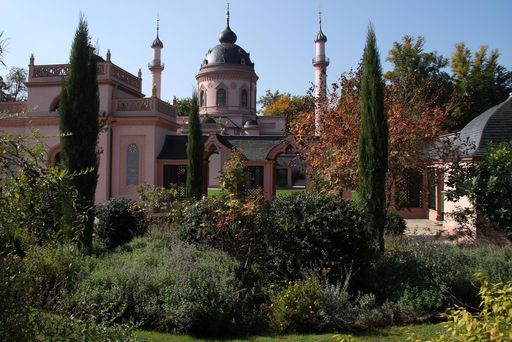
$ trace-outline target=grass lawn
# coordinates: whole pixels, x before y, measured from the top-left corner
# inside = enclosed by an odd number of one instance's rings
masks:
[[[276,191],[276,195],[277,197],[289,195],[296,192],[305,191],[305,189],[277,189]],[[208,189],[208,196],[216,196],[220,194],[220,190],[218,189]]]
[[[244,338],[224,339],[211,339],[197,338],[185,335],[176,335],[140,330],[135,332],[135,335],[144,339],[149,342],[207,342],[223,342],[268,342],[272,341],[291,342],[331,342],[335,341],[333,338],[334,333],[322,334],[303,334],[283,335],[253,336]],[[425,339],[431,339],[440,333],[443,329],[442,324],[422,324],[399,327],[392,327],[388,328],[356,333],[352,334],[357,341],[396,341],[406,341],[410,333],[414,332],[418,338]]]

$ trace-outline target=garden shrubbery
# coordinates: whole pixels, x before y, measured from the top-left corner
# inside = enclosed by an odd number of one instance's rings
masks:
[[[94,228],[97,240],[104,246],[111,249],[119,246],[131,241],[134,237],[143,235],[147,228],[147,223],[144,211],[137,202],[124,198],[114,198],[100,205],[96,210],[96,216],[98,221]]]
[[[82,281],[72,299],[72,310],[85,317],[91,314],[101,322],[131,322],[147,328],[183,333],[191,333],[213,335],[232,333],[237,331],[248,322],[251,310],[248,295],[237,276],[239,263],[224,252],[213,250],[201,250],[176,243],[171,247],[146,237],[135,239],[122,250],[98,262],[95,269]]]

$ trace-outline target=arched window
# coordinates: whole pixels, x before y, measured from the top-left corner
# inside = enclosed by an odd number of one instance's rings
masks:
[[[203,90],[201,90],[200,95],[200,105],[201,107],[205,107],[206,105],[206,92]]]
[[[243,107],[247,107],[248,105],[248,97],[247,92],[244,88],[241,92],[240,97],[240,106]]]
[[[216,97],[217,106],[225,106],[226,104],[226,90],[222,88],[221,88],[217,90]]]
[[[127,148],[126,163],[126,185],[139,185],[139,159],[140,159],[138,146],[135,144],[129,144]]]

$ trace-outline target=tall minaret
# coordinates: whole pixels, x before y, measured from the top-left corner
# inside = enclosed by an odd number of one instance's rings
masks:
[[[157,18],[157,32],[156,39],[152,42],[151,47],[154,51],[153,52],[153,60],[149,63],[148,67],[152,74],[152,96],[160,98],[161,92],[161,74],[164,69],[164,65],[161,61],[161,49],[163,48],[163,44],[159,37],[159,18]]]
[[[322,102],[326,100],[327,91],[326,86],[327,67],[329,64],[329,60],[325,54],[325,43],[327,42],[327,38],[322,31],[322,25],[321,12],[319,12],[319,23],[320,29],[315,39],[316,49],[316,55],[312,62],[315,69],[315,96],[316,100],[315,113],[315,135],[319,137],[321,129]]]

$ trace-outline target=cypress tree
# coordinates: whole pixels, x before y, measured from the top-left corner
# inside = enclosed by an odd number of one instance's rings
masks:
[[[70,181],[77,191],[79,199],[78,208],[87,213],[82,233],[78,240],[86,249],[92,247],[92,239],[94,216],[94,199],[98,175],[98,154],[97,145],[100,126],[98,118],[99,106],[96,57],[92,52],[89,45],[88,29],[86,19],[81,15],[72,45],[67,79],[61,91],[59,113],[60,117],[61,147],[61,162],[64,169],[76,174]],[[72,214],[75,210],[72,203],[67,201],[63,203],[65,225],[69,228],[73,227],[77,219],[76,215]]]
[[[199,199],[203,192],[203,149],[202,134],[200,126],[198,110],[198,100],[197,93],[195,90],[192,95],[192,109],[189,115],[189,125],[187,151],[187,166],[186,189],[186,196],[189,198],[194,198]]]
[[[360,101],[361,105],[361,121],[358,151],[359,192],[361,203],[367,212],[368,226],[373,234],[374,239],[382,252],[384,248],[384,241],[383,237],[386,214],[385,191],[385,186],[388,158],[388,125],[384,110],[384,85],[374,29],[370,23],[368,30],[366,46],[364,51]]]

